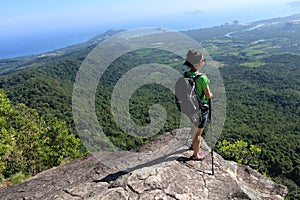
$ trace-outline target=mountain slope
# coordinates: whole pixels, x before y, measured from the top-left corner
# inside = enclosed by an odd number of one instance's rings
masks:
[[[141,148],[136,152],[128,152],[100,153],[95,155],[98,160],[91,156],[79,159],[59,167],[43,172],[30,180],[15,186],[0,189],[0,194],[5,200],[22,198],[29,199],[95,199],[193,199],[283,199],[287,193],[286,187],[277,184],[267,179],[249,167],[226,161],[216,153],[215,156],[215,174],[210,176],[211,165],[210,150],[204,141],[202,144],[202,150],[207,155],[204,161],[199,162],[195,161],[191,161],[187,159],[193,152],[185,150],[189,147],[183,143],[188,133],[189,135],[189,129],[182,129],[163,134],[147,145]]]

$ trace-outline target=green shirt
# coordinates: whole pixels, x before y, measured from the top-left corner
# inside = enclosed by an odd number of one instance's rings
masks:
[[[201,97],[202,91],[203,93],[204,88],[206,88],[210,82],[210,81],[207,77],[207,76],[203,74],[204,75],[202,75],[196,79],[196,95],[197,93],[198,97]],[[188,77],[191,77],[199,73],[200,72],[194,72],[188,71],[187,74]],[[202,99],[200,100],[204,103],[207,103],[207,99],[205,95],[204,95]]]

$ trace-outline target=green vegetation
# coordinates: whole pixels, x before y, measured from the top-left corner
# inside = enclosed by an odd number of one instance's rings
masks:
[[[258,163],[257,169],[263,174],[267,174],[275,180],[289,186],[290,192],[288,198],[293,199],[299,194],[299,184],[300,176],[298,167],[300,162],[300,157],[299,150],[300,145],[299,122],[300,111],[299,103],[300,97],[299,93],[300,87],[300,70],[299,66],[300,60],[300,56],[285,54],[269,56],[264,59],[265,65],[258,68],[253,68],[243,67],[238,64],[222,68],[221,72],[225,82],[227,99],[227,116],[221,137],[221,141],[225,139],[233,143],[240,140],[245,141],[249,144],[258,146],[261,150],[261,154],[257,161]],[[222,148],[218,149],[222,156],[227,157]]]
[[[27,107],[23,104],[19,104],[15,107],[11,106],[10,101],[2,90],[0,90],[0,138],[1,142],[0,147],[0,174],[1,182],[8,181],[12,184],[20,182],[26,178],[34,175],[44,170],[61,164],[69,160],[82,156],[78,148],[80,144],[80,140],[69,133],[66,124],[54,117],[46,119],[40,117],[36,111]]]
[[[242,141],[239,140],[232,144],[226,140],[221,141],[223,142],[218,142],[217,147],[218,151],[223,155],[225,159],[232,160],[240,164],[243,164],[248,165],[255,169],[256,168],[258,167],[258,163],[259,157],[261,153],[261,149],[258,147],[254,145],[250,145],[246,142]]]
[[[142,64],[153,63],[161,63],[176,66],[179,64],[173,61],[177,56],[160,50],[143,49],[144,50],[135,51],[125,55],[115,61],[105,72],[102,76],[103,77],[99,82],[98,89],[96,95],[96,110],[99,122],[102,129],[116,146],[128,150],[144,144],[153,138],[144,138],[134,137],[124,133],[115,121],[110,111],[111,109],[111,96],[115,85],[120,78],[124,74],[134,67]],[[174,96],[169,90],[157,84],[148,84],[136,90],[130,99],[129,106],[130,107],[129,111],[134,122],[140,126],[144,126],[149,123],[150,119],[148,110],[152,105],[157,103],[161,105],[166,109],[168,114],[166,123],[163,128],[158,134],[161,134],[171,130],[179,126],[179,122],[180,114],[177,110],[176,106],[174,103]]]
[[[253,68],[259,67],[265,65],[265,63],[257,62],[244,62],[240,64],[242,65],[240,66],[243,66]]]

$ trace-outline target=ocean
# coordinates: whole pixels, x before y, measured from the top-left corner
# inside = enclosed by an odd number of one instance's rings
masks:
[[[0,38],[0,59],[20,57],[23,56],[33,55],[54,50],[66,47],[72,45],[84,42],[90,39],[94,36],[98,34],[98,32],[92,33],[76,32],[70,33],[64,33],[59,32],[55,33],[27,35],[25,36],[12,37]]]

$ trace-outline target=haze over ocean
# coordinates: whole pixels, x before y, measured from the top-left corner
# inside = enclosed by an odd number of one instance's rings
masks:
[[[0,59],[36,54],[61,48],[86,41],[94,36],[102,33],[109,29],[119,30],[120,29],[130,29],[148,27],[161,27],[176,30],[188,30],[214,26],[232,22],[237,19],[240,23],[254,22],[254,21],[286,16],[300,12],[300,1],[286,0],[245,0],[241,2],[233,0],[213,0],[204,2],[197,0],[175,0],[171,2],[164,0],[143,1],[133,0],[112,0],[108,2],[100,2],[95,0],[77,1],[72,1],[46,0],[42,2],[34,0],[23,1],[19,0],[13,0],[2,3],[0,10]]]

